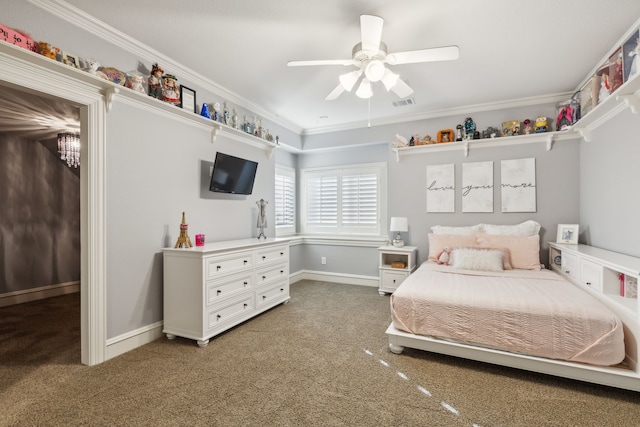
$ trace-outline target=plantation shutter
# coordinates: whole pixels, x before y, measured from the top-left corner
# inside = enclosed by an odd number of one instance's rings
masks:
[[[325,225],[335,226],[338,222],[338,178],[336,174],[314,174],[308,177],[306,189],[306,221],[308,225],[320,226]]]
[[[275,210],[276,226],[294,226],[295,218],[295,179],[291,176],[276,174],[275,177]]]
[[[376,225],[378,221],[378,180],[376,174],[349,174],[342,177],[342,201],[341,205],[342,213],[342,223],[347,226],[360,225]]]

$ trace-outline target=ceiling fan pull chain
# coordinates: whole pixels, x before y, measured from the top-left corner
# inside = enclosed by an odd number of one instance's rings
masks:
[[[369,129],[371,127],[370,118],[370,106],[371,98],[368,98],[368,125]]]

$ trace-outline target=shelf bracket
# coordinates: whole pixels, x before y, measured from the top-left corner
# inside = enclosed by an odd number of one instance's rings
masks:
[[[631,112],[636,115],[640,115],[640,95],[634,94],[629,95],[621,95],[617,96],[617,99],[622,100],[626,106],[630,108]]]
[[[105,106],[108,113],[111,110],[115,96],[119,93],[119,89],[115,87],[109,87],[111,88],[107,88],[104,92],[105,100]]]
[[[577,130],[582,137],[586,142],[590,142],[591,140],[591,131],[587,128],[578,128]]]
[[[468,157],[469,151],[469,142],[464,142],[464,154],[465,158]]]
[[[555,135],[553,134],[548,134],[547,136],[546,145],[546,149],[547,151],[551,151],[552,148],[555,141]]]
[[[274,146],[271,146],[266,148],[267,156],[268,159],[271,159],[273,155],[275,148]]]

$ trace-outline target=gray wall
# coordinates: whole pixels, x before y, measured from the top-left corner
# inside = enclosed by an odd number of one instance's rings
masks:
[[[40,142],[0,133],[0,222],[0,294],[7,293],[80,280],[80,184],[78,176]]]
[[[580,148],[580,242],[638,257],[640,253],[640,227],[638,223],[640,208],[640,201],[638,194],[640,179],[638,164],[640,157],[640,117],[627,109],[594,131],[590,142],[582,142]]]
[[[268,236],[274,236],[275,232],[272,228],[275,160],[267,158],[267,151],[219,136],[212,145],[209,130],[192,126],[164,115],[150,112],[116,100],[107,117],[108,151],[107,164],[107,311],[107,337],[113,337],[152,323],[162,320],[162,261],[161,248],[174,245],[178,236],[182,212],[185,212],[191,238],[198,233],[203,233],[208,241],[220,241],[256,237],[257,208],[256,203],[261,197],[270,202],[268,209],[269,227],[265,231]],[[209,167],[213,162],[217,151],[259,162],[253,194],[248,196],[217,194],[208,191]]]

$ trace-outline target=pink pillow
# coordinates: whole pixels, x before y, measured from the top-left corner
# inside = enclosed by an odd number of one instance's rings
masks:
[[[519,236],[489,235],[480,233],[476,235],[479,248],[491,249],[498,248],[508,249],[511,266],[515,269],[541,270],[539,250],[540,252],[539,235],[529,236]]]
[[[429,248],[428,261],[437,262],[438,257],[445,247],[447,247],[451,250],[463,247],[468,248],[478,248],[475,235],[445,235],[430,233],[428,234],[429,242]]]

